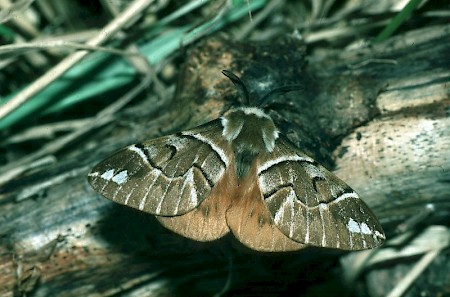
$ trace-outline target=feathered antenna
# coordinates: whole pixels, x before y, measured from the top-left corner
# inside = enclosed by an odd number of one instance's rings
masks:
[[[242,101],[243,105],[248,106],[252,105],[250,102],[250,93],[244,83],[240,78],[230,71],[226,70],[222,70],[222,73],[232,81],[236,88]],[[302,90],[302,86],[298,85],[292,85],[286,86],[276,88],[270,91],[262,97],[256,102],[256,106],[262,108],[267,107],[268,102],[275,96],[280,95],[293,91]]]
[[[222,70],[222,74],[223,74],[231,80],[235,86],[239,94],[239,97],[245,102],[241,102],[245,105],[248,106],[250,105],[250,97],[249,92],[245,85],[241,79],[231,72],[227,70]]]

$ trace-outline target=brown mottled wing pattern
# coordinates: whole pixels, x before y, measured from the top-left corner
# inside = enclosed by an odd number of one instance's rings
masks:
[[[234,197],[237,187],[237,182],[235,175],[234,167],[231,163],[212,190],[210,194],[198,207],[187,213],[179,216],[157,216],[158,221],[167,228],[186,237],[199,241],[209,241],[217,239],[229,232],[229,228],[227,224],[225,215],[227,210],[233,202],[232,199]]]
[[[374,215],[368,207],[350,187],[326,169],[282,139],[278,139],[276,148],[271,155],[259,160],[257,175],[264,202],[268,209],[275,224],[283,234],[295,241],[308,245],[349,250],[356,250],[372,248],[381,245],[385,238],[382,228]]]
[[[380,245],[384,240],[383,230],[372,212],[349,186],[317,163],[281,138],[277,140],[274,151],[268,155],[262,154],[256,157],[247,175],[237,180],[234,153],[228,141],[222,137],[223,127],[218,119],[194,129],[127,147],[98,164],[89,175],[89,181],[93,188],[111,200],[152,214],[167,228],[186,237],[200,241],[210,241],[221,237],[230,231],[246,246],[259,251],[287,251],[298,250],[308,245],[351,250],[372,248]]]
[[[226,217],[227,223],[234,236],[242,243],[248,247],[254,250],[266,252],[292,251],[301,249],[307,246],[289,238],[279,230],[275,224],[267,207],[264,203],[262,194],[256,176],[256,166],[253,166],[250,172],[244,179],[240,181],[239,190],[234,194],[233,203],[226,213]]]
[[[184,214],[194,209],[211,194],[212,189],[222,176],[229,162],[223,149],[227,142],[220,137],[213,137],[221,134],[222,128],[219,119],[196,128],[174,135],[159,138],[125,148],[95,166],[89,175],[88,179],[93,188],[107,198],[119,203],[156,215],[165,216],[174,216]],[[216,139],[220,143],[215,143],[212,139]]]

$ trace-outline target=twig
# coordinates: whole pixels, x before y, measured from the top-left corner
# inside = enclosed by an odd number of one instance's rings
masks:
[[[441,249],[437,249],[429,252],[424,255],[420,260],[398,284],[394,288],[386,297],[399,297],[403,295],[407,290],[410,286],[420,275],[431,263],[435,258],[441,251]]]

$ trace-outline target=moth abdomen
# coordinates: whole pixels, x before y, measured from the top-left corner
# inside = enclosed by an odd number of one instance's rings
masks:
[[[236,150],[235,155],[236,175],[238,179],[241,179],[246,176],[249,172],[251,167],[255,160],[256,155],[255,153],[248,150],[243,150],[245,151],[237,151]]]

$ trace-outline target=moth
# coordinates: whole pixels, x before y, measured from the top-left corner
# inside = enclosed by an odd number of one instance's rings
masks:
[[[254,250],[269,252],[292,251],[311,246],[348,250],[370,249],[381,245],[385,239],[382,227],[370,209],[348,185],[289,142],[281,133],[264,109],[270,97],[276,94],[292,91],[292,86],[277,88],[251,104],[249,92],[243,82],[230,71],[222,70],[223,74],[233,82],[240,96],[242,106],[230,109],[219,118],[192,129],[129,146],[119,151],[95,166],[88,176],[89,182],[94,189],[112,201],[155,215],[158,221],[167,228],[185,237],[199,241],[211,241],[222,237],[230,232],[244,245]]]

